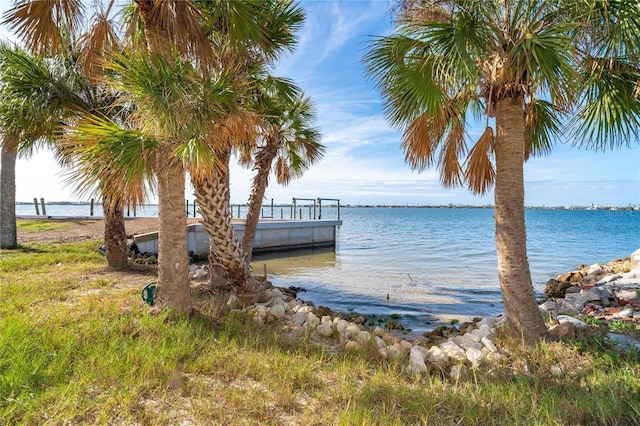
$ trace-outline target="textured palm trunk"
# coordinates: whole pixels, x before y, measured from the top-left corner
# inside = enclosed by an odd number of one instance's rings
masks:
[[[249,267],[245,262],[242,246],[233,229],[230,200],[228,167],[226,172],[222,171],[223,166],[214,173],[191,178],[195,190],[196,200],[203,218],[202,222],[210,240],[210,270],[223,269],[229,284],[244,293],[252,292]],[[219,161],[228,166],[230,154],[222,151],[218,157]]]
[[[118,270],[126,268],[128,264],[127,235],[126,237],[124,214],[121,203],[118,203],[115,198],[106,196],[103,200],[104,221],[105,227],[104,235],[105,239],[105,255],[109,266]]]
[[[15,195],[16,189],[15,176],[15,172],[17,153],[15,149],[3,146],[0,155],[0,248],[13,248],[17,246],[17,233],[15,209]]]
[[[186,313],[192,310],[192,299],[190,291],[188,276],[189,259],[187,249],[186,210],[184,206],[185,198],[185,169],[181,162],[177,161],[169,145],[166,152],[159,153],[155,172],[158,182],[158,213],[159,217],[158,250],[158,299],[166,308]],[[140,16],[144,23],[144,30],[147,49],[150,55],[161,54],[168,64],[172,64],[171,43],[166,26],[163,22],[164,17],[158,13],[159,0],[135,0]]]
[[[184,206],[185,194],[185,171],[182,163],[170,155],[165,154],[158,159],[156,174],[158,182],[158,206],[159,224],[158,247],[158,299],[165,306],[173,310],[185,313],[191,311],[192,301],[188,277],[189,261],[187,246],[186,211]]]
[[[495,157],[496,161],[495,204],[496,244],[498,259],[498,272],[507,321],[511,334],[528,342],[534,342],[540,339],[547,331],[535,299],[527,256],[524,208],[524,132],[523,97],[513,99],[504,99],[497,102],[495,107],[496,125],[497,129],[496,136]]]
[[[257,155],[254,169],[258,171],[253,180],[251,193],[248,203],[248,211],[245,224],[242,241],[242,248],[244,252],[245,262],[248,266],[251,260],[256,232],[265,192],[268,185],[268,181],[273,161],[276,156],[278,147],[274,144],[269,143]]]

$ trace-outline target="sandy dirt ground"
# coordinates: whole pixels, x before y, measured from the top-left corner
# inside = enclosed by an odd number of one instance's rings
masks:
[[[32,241],[51,242],[69,242],[104,238],[104,222],[102,218],[98,219],[90,218],[60,218],[53,217],[49,218],[18,218],[19,221],[27,220],[30,221],[51,221],[62,224],[60,228],[36,232],[18,228],[18,242],[21,243]],[[158,229],[158,218],[144,217],[137,217],[133,218],[126,218],[125,223],[125,228],[128,235],[135,235],[159,230]],[[195,217],[187,219],[189,224],[199,222]]]

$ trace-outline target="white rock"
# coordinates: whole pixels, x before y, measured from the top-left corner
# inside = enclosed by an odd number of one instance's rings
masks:
[[[361,343],[366,343],[370,341],[372,336],[371,333],[370,333],[367,331],[361,330],[356,337],[357,341]]]
[[[480,342],[482,332],[478,329],[475,329],[470,332],[468,332],[464,334],[465,338],[467,338],[477,342]]]
[[[417,373],[423,373],[427,371],[427,367],[425,363],[425,357],[422,351],[419,346],[415,346],[411,349],[409,357],[410,365],[414,368]]]
[[[315,329],[320,323],[320,319],[312,312],[308,312],[306,315],[306,320],[304,326],[308,329]]]
[[[287,303],[287,307],[289,311],[298,312],[299,307],[303,305],[304,304],[300,301],[296,299],[293,299]]]
[[[383,339],[378,336],[375,336],[374,339],[375,342],[379,349],[380,348],[385,348],[386,346],[386,345]]]
[[[206,277],[208,274],[208,272],[204,269],[196,269],[198,270],[194,271],[193,276],[194,279],[198,279]]]
[[[617,313],[616,316],[620,318],[630,318],[634,316],[634,312],[633,309],[628,307],[629,308],[626,308]]]
[[[298,307],[293,309],[294,312],[298,312],[309,313],[313,311],[313,309],[311,306],[305,305],[304,304],[299,306]]]
[[[331,325],[332,324],[322,323],[318,325],[317,329],[318,333],[326,337],[328,337],[332,336],[334,330],[333,329]]]
[[[388,359],[389,358],[389,354],[386,348],[384,347],[380,348],[378,348],[378,352],[380,356],[384,359]]]
[[[294,326],[297,327],[302,327],[304,324],[306,320],[306,313],[302,312],[297,312],[291,316],[291,320]]]
[[[280,290],[276,288],[272,288],[272,289],[266,291],[268,297],[273,298],[282,297],[283,295],[283,294]]]
[[[321,323],[326,323],[330,325],[330,327],[333,323],[333,319],[329,316],[323,316],[321,319]]]
[[[395,346],[394,345],[390,345],[386,347],[386,350],[390,358],[398,358],[401,356],[402,352],[402,351]]]
[[[227,306],[234,306],[238,303],[239,299],[238,298],[235,294],[231,294],[227,302]]]
[[[480,328],[484,325],[488,325],[489,329],[493,328],[496,324],[498,320],[497,318],[493,317],[485,317],[477,323],[476,324],[477,327]]]
[[[560,324],[567,323],[571,324],[577,327],[584,328],[588,327],[586,323],[576,318],[570,316],[564,315],[559,315],[558,314],[557,319]]]
[[[631,267],[632,270],[638,270],[640,273],[640,248],[639,248],[630,255],[630,259]]]
[[[194,264],[190,264],[189,267],[189,272],[190,274],[194,274],[199,268],[199,266]]]
[[[353,323],[349,323],[345,330],[344,334],[347,339],[355,338],[360,332],[360,328],[357,324]]]
[[[473,347],[471,347],[466,350],[466,357],[474,366],[478,366],[483,359],[484,359],[484,355],[482,351],[480,349]]]
[[[440,347],[450,358],[453,358],[458,360],[462,360],[466,359],[466,354],[464,350],[452,341],[448,341],[441,344]]]
[[[270,314],[277,319],[281,319],[284,317],[285,313],[285,308],[284,304],[277,304],[273,306],[272,306],[269,311]]]
[[[342,335],[344,335],[349,324],[349,322],[343,319],[338,319],[338,321],[336,323],[336,330]]]
[[[485,337],[484,336],[481,340],[481,343],[491,352],[496,352],[497,350],[496,346],[495,345],[489,338]]]
[[[599,284],[603,284],[611,282],[619,278],[619,275],[615,274],[611,274],[605,276],[596,283]]]
[[[454,343],[464,350],[466,350],[472,347],[473,347],[479,350],[482,346],[479,342],[465,335],[461,336],[457,336],[452,339]]]
[[[557,312],[558,311],[560,306],[555,302],[551,300],[547,300],[538,306],[542,313],[548,313],[549,311],[553,311]]]
[[[386,331],[382,327],[378,326],[376,326],[373,331],[373,333],[375,336],[382,337],[385,335]]]
[[[587,272],[587,274],[589,274],[600,270],[604,268],[603,267],[600,263],[596,263],[588,267]]]
[[[448,362],[449,358],[448,356],[440,347],[436,346],[432,346],[429,350],[427,355],[427,359],[430,361],[435,362],[440,362],[444,363]]]

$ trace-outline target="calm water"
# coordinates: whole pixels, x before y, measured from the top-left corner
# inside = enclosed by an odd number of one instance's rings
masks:
[[[364,314],[396,314],[400,316],[399,322],[417,332],[430,329],[439,323],[454,318],[492,315],[503,312],[497,276],[497,259],[495,251],[493,209],[367,208],[341,208],[342,225],[339,229],[336,250],[297,251],[286,255],[256,257],[253,266],[256,273],[261,274],[266,263],[269,278],[275,285],[303,287],[306,291],[300,297],[342,312],[353,311]],[[528,210],[526,214],[529,262],[536,292],[541,293],[547,280],[558,274],[574,269],[577,264],[604,263],[616,258],[626,257],[640,246],[640,211]],[[89,206],[47,206],[47,215],[87,215]],[[151,206],[137,212],[137,216],[157,216],[157,207]],[[34,214],[33,205],[17,207],[17,214]],[[323,219],[336,218],[335,209],[323,208]],[[276,208],[275,216],[280,217],[280,209]],[[284,216],[288,218],[288,210],[284,209]]]

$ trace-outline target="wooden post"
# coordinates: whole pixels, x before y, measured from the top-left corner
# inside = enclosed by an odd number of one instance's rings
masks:
[[[38,202],[37,198],[34,198],[34,204],[36,212],[36,215],[40,215],[39,209]]]
[[[42,198],[40,199],[41,203],[42,211],[43,216],[46,216],[46,213],[45,202],[44,198]]]
[[[189,215],[189,203],[188,199],[185,200],[186,208],[186,214],[188,218]]]
[[[90,202],[90,216],[94,216],[94,199],[92,198]]]
[[[195,219],[196,215],[196,201],[194,198],[193,207],[193,216]]]
[[[283,208],[279,209],[281,210],[281,219],[283,219]]]
[[[237,208],[238,212],[237,218],[240,219],[240,205],[238,205],[238,210]]]

